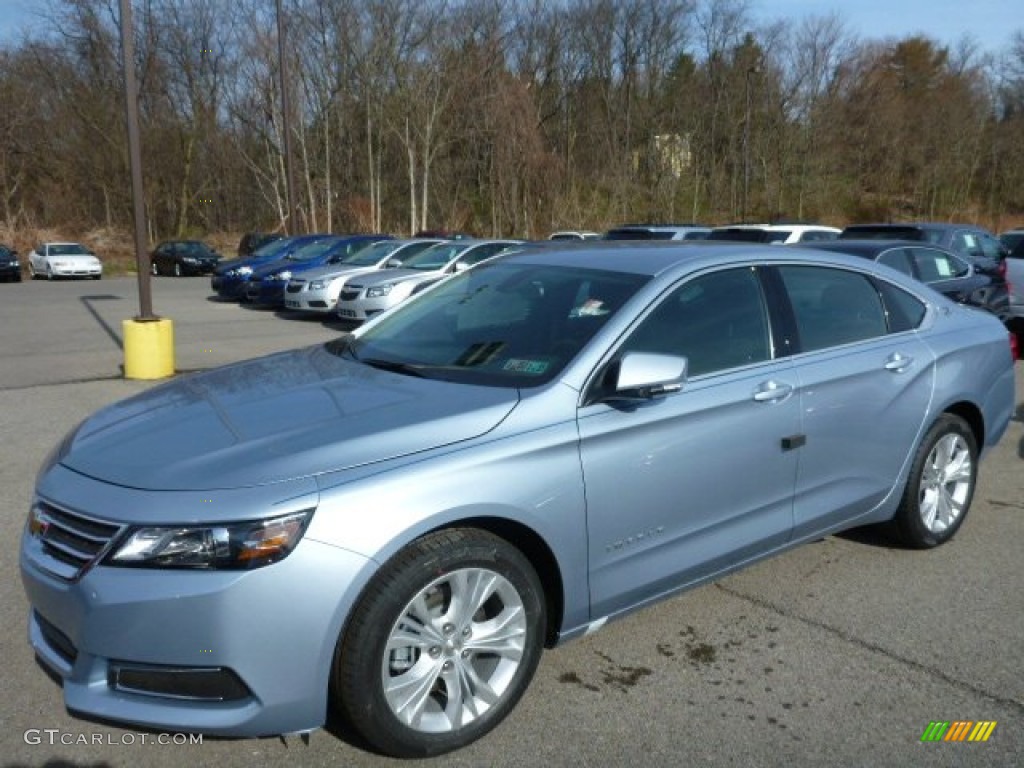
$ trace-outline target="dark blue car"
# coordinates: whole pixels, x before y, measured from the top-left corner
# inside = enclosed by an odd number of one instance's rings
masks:
[[[223,261],[215,268],[211,281],[211,289],[224,299],[240,299],[244,297],[245,287],[254,270],[272,262],[280,260],[304,246],[328,238],[334,238],[334,235],[321,233],[316,234],[288,237],[271,242],[256,250],[248,257]]]
[[[293,275],[319,267],[339,263],[363,248],[377,242],[392,239],[391,235],[372,234],[366,235],[332,236],[307,244],[293,251],[285,257],[254,269],[245,284],[243,301],[264,306],[283,306],[285,287]]]

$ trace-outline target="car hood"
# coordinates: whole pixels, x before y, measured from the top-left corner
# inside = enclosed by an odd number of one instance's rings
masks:
[[[268,263],[280,260],[281,256],[273,256],[249,257],[239,259],[233,259],[226,261],[220,261],[216,267],[215,272],[222,275],[234,269],[241,267],[248,267],[256,269]]]
[[[272,262],[254,269],[250,279],[255,281],[274,274],[281,271],[288,271],[294,274],[305,274],[315,269],[323,268],[324,264],[320,259],[314,259],[301,261],[284,259]]]
[[[356,283],[361,287],[374,286],[384,284],[406,282],[404,281],[429,278],[445,273],[445,268],[432,270],[392,268],[392,269],[375,270],[372,274],[362,275]]]
[[[302,280],[309,281],[324,279],[331,279],[347,275],[348,276],[363,273],[377,271],[379,267],[371,266],[355,266],[331,265],[322,267],[302,273]]]
[[[116,485],[149,490],[198,490],[244,488],[313,476],[395,458],[474,438],[491,430],[503,420],[519,401],[515,389],[473,386],[412,377],[375,369],[334,354],[328,344],[278,354],[183,378],[104,409],[85,422],[65,447],[61,464],[81,474]]]

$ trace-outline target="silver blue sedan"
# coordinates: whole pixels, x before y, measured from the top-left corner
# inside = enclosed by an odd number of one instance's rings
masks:
[[[67,707],[89,716],[167,730],[246,736],[310,731],[324,724],[330,704],[376,749],[399,756],[437,754],[463,746],[495,727],[516,704],[534,673],[542,649],[596,631],[611,619],[789,548],[848,527],[886,522],[908,547],[929,548],[949,541],[968,516],[981,456],[1002,437],[1014,407],[1014,364],[1006,329],[990,314],[960,306],[894,270],[851,256],[757,246],[642,246],[613,243],[554,247],[499,257],[439,283],[345,338],[180,379],[98,412],[58,444],[40,472],[21,549],[21,574],[30,601],[29,636],[37,656],[62,682]]]

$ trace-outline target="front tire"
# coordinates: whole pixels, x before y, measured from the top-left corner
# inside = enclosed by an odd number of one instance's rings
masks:
[[[894,519],[899,536],[906,545],[915,548],[933,548],[951,539],[961,525],[968,512],[976,485],[978,450],[974,435],[964,418],[951,414],[943,414],[927,432],[915,456],[901,502]]]
[[[380,570],[358,602],[337,646],[332,676],[335,699],[343,715],[378,751],[398,757],[419,757],[444,753],[467,745],[492,729],[510,712],[525,691],[537,667],[545,633],[545,603],[539,578],[527,558],[504,539],[478,529],[453,529],[426,535],[399,552]]]

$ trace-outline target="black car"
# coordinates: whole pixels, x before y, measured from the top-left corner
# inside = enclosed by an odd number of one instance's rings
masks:
[[[979,270],[1005,279],[1006,273],[1005,258],[1008,250],[990,231],[976,225],[938,222],[862,224],[848,226],[839,235],[840,240],[852,239],[857,240],[875,239],[890,240],[906,240],[930,243],[947,249],[967,259]]]
[[[957,302],[983,308],[1007,322],[1009,318],[1009,292],[1006,280],[999,275],[981,271],[967,260],[947,249],[934,245],[902,240],[863,240],[841,239],[832,241],[790,245],[848,254],[879,262],[913,277]]]
[[[284,236],[280,234],[276,234],[260,232],[249,232],[244,234],[239,243],[237,253],[237,258],[245,258],[264,245],[283,238]]]
[[[0,280],[20,282],[22,278],[21,273],[21,267],[17,253],[14,249],[0,244]]]
[[[203,242],[195,240],[164,241],[156,247],[151,255],[151,269],[153,275],[173,275],[177,277],[188,275],[199,275],[212,273],[220,260],[220,255]]]

